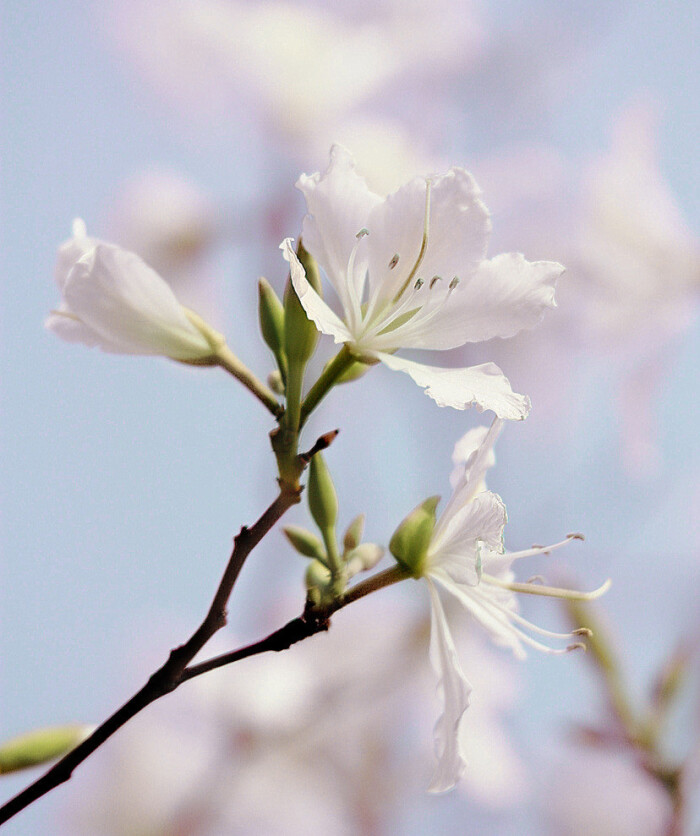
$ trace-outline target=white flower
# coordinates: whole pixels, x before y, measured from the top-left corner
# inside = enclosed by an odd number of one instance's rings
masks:
[[[166,282],[138,256],[117,246],[87,236],[84,223],[78,219],[73,226],[73,236],[58,249],[55,278],[64,300],[58,310],[52,312],[45,322],[47,328],[65,340],[98,347],[107,352],[129,354],[162,355],[184,362],[208,361],[223,343],[223,338],[213,331],[194,314],[182,307]]]
[[[508,553],[503,548],[503,530],[507,519],[505,505],[495,493],[485,490],[485,474],[494,461],[493,445],[504,423],[496,418],[489,430],[483,427],[469,431],[455,446],[455,469],[452,475],[453,494],[433,529],[426,552],[412,569],[425,580],[429,588],[432,608],[431,661],[440,681],[443,696],[444,710],[435,727],[435,742],[438,765],[430,790],[436,792],[450,789],[460,777],[465,765],[459,739],[459,728],[462,716],[469,704],[470,686],[461,668],[439,594],[439,588],[451,595],[484,627],[498,645],[510,647],[519,659],[525,656],[525,645],[549,653],[563,653],[582,645],[578,642],[557,649],[534,638],[533,634],[566,641],[589,632],[585,628],[569,633],[557,633],[535,626],[518,613],[515,592],[582,599],[596,598],[608,589],[609,581],[592,593],[582,593],[531,583],[515,583],[511,565],[514,560],[551,551],[582,535],[571,535],[555,545]]]
[[[433,367],[395,356],[399,348],[444,350],[497,337],[509,337],[539,321],[545,308],[554,305],[554,284],[564,268],[554,262],[528,262],[519,254],[503,254],[487,261],[485,255],[491,221],[472,176],[458,167],[439,177],[413,180],[385,199],[372,192],[354,169],[354,161],[348,151],[335,145],[325,175],[302,176],[297,184],[306,197],[308,212],[303,221],[303,244],[324,269],[342,304],[343,317],[336,315],[309,284],[288,239],[282,245],[284,256],[290,263],[292,280],[303,306],[321,332],[332,335],[336,343],[346,343],[354,355],[409,374],[440,405],[463,409],[475,403],[480,409],[492,409],[500,418],[523,419],[529,411],[529,398],[514,393],[500,369],[492,363],[462,369]]]

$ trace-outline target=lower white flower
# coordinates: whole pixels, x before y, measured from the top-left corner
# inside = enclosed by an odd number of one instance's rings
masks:
[[[73,236],[58,249],[55,277],[63,299],[59,308],[51,313],[45,323],[46,327],[62,339],[99,347],[106,352],[128,354],[163,355],[182,362],[206,363],[224,344],[224,338],[212,329],[195,314],[182,306],[167,283],[138,256],[117,246],[87,236],[84,222],[76,220],[73,226]]]
[[[435,727],[435,747],[439,763],[429,791],[440,792],[453,788],[466,765],[459,742],[459,729],[462,717],[469,704],[470,685],[461,668],[440,596],[440,589],[453,597],[485,628],[497,644],[511,648],[517,657],[524,658],[526,646],[549,653],[560,654],[586,646],[574,638],[589,635],[589,630],[581,628],[570,633],[556,633],[533,624],[518,613],[515,593],[519,592],[560,598],[591,599],[602,595],[610,586],[609,579],[598,589],[589,593],[551,587],[532,582],[515,583],[511,565],[515,560],[549,552],[565,545],[572,539],[582,539],[582,535],[573,534],[553,545],[506,553],[503,544],[503,531],[507,518],[505,506],[498,495],[485,489],[485,473],[494,462],[493,445],[502,428],[503,420],[495,419],[490,429],[483,427],[469,431],[457,444],[453,456],[455,467],[452,476],[453,493],[439,519],[434,520],[438,497],[433,497],[416,508],[400,525],[391,540],[390,549],[399,563],[416,577],[424,580],[429,588],[432,610],[430,658],[438,677],[444,709]],[[553,646],[534,636],[565,642],[564,646]]]

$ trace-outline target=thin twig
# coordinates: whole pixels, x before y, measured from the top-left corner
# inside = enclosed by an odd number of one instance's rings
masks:
[[[187,678],[184,674],[190,662],[214,634],[226,624],[227,605],[236,580],[247,557],[289,508],[300,501],[301,491],[280,481],[280,494],[251,528],[243,527],[234,540],[234,546],[225,570],[205,618],[187,642],[173,649],[165,663],[150,677],[146,684],[89,736],[60,760],[43,775],[0,808],[0,825],[61,784],[69,780],[74,770],[100,747],[109,737],[151,703],[173,691]],[[304,468],[315,453],[329,446],[337,434],[337,430],[320,437],[311,450],[299,457]]]

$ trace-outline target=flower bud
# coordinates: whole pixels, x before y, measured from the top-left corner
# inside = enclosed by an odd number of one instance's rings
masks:
[[[284,348],[289,361],[295,361],[304,363],[312,356],[318,340],[319,334],[315,324],[309,320],[305,311],[290,280],[286,285],[284,297],[284,319],[285,323],[284,340]],[[312,286],[320,295],[321,291],[321,284],[318,269],[314,259],[305,251],[300,242],[297,254],[306,274],[307,279]]]
[[[305,576],[305,581],[309,597],[316,605],[323,603],[328,600],[332,599],[332,580],[330,571],[325,565],[316,560],[312,560],[307,569]]]
[[[389,544],[389,549],[399,564],[417,578],[422,576],[427,552],[436,521],[436,507],[440,499],[438,495],[429,498],[419,505],[403,520],[394,533]]]
[[[322,532],[334,529],[336,523],[338,508],[337,496],[331,476],[321,453],[316,453],[311,460],[309,469],[308,494],[309,507],[314,520]]]
[[[284,307],[271,286],[266,279],[261,277],[258,282],[259,298],[259,319],[262,336],[266,344],[276,357],[283,351],[284,343]]]
[[[13,738],[0,745],[0,775],[35,766],[62,756],[80,743],[90,735],[95,727],[81,724],[68,725],[43,728],[26,733]]]
[[[378,545],[371,543],[363,543],[351,551],[346,557],[346,566],[347,576],[351,577],[361,572],[370,570],[380,561],[384,553],[384,548]]]
[[[345,552],[348,552],[356,548],[360,544],[364,530],[365,514],[361,514],[355,517],[346,530],[343,543]]]
[[[303,528],[295,525],[283,527],[283,531],[290,543],[301,555],[318,560],[323,564],[327,563],[325,551],[321,542],[314,534]]]
[[[286,388],[281,374],[279,370],[276,369],[269,373],[267,379],[267,383],[270,389],[277,395],[285,395]]]

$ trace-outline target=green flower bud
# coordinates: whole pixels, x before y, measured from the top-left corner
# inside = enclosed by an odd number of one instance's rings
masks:
[[[305,581],[309,598],[317,605],[333,599],[331,573],[327,567],[314,559],[309,565],[305,574]]]
[[[334,529],[337,517],[338,505],[337,497],[331,476],[321,453],[316,453],[311,460],[309,469],[308,494],[309,507],[314,520],[322,533]]]
[[[345,552],[348,552],[354,549],[360,544],[364,530],[365,518],[365,514],[361,514],[355,517],[346,530],[343,543]]]
[[[284,324],[284,308],[274,290],[266,279],[261,277],[258,282],[259,298],[259,319],[262,336],[266,344],[276,356],[279,352],[283,350],[285,325]]]
[[[440,496],[432,496],[419,505],[403,520],[394,533],[389,544],[389,549],[399,564],[417,578],[422,576],[429,544],[436,522],[436,509]]]
[[[283,527],[283,531],[290,543],[300,554],[306,557],[315,559],[325,565],[326,563],[326,554],[322,543],[314,534],[303,528],[295,525]]]
[[[292,284],[289,280],[285,288],[284,301],[284,319],[285,323],[284,348],[289,361],[306,362],[313,354],[319,337],[319,333],[314,323],[309,320]],[[314,259],[304,249],[300,241],[297,254],[306,274],[307,279],[317,293],[321,294],[321,283],[318,268]]]
[[[0,775],[35,766],[57,758],[71,750],[91,734],[95,727],[86,725],[73,724],[71,725],[49,727],[36,730],[17,736],[0,745]]]

